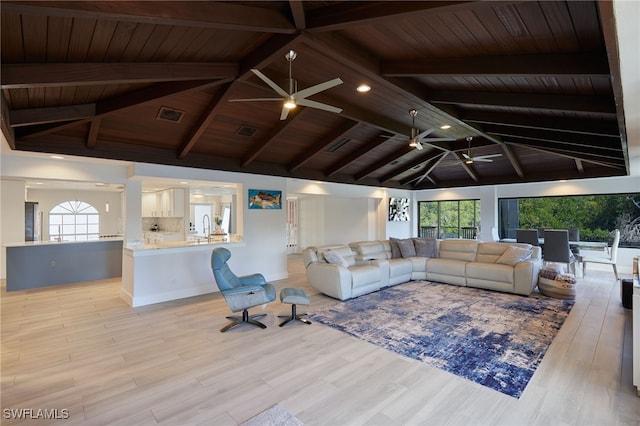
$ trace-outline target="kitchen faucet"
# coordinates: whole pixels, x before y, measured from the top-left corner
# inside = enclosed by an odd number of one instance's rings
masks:
[[[208,242],[211,242],[211,224],[210,217],[208,214],[204,214],[203,217],[203,233],[206,235]]]

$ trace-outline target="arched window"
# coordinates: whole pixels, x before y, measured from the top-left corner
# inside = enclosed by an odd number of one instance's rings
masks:
[[[52,208],[49,214],[49,235],[50,241],[62,240],[65,241],[85,241],[99,238],[99,213],[94,207],[87,203],[80,201],[65,201]]]

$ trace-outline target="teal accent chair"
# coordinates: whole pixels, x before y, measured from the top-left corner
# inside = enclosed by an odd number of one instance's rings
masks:
[[[224,332],[240,324],[245,323],[251,324],[264,329],[266,325],[254,319],[267,315],[265,314],[249,315],[248,310],[249,308],[273,302],[276,298],[276,288],[271,284],[267,282],[263,275],[258,273],[250,275],[238,277],[232,272],[227,263],[231,256],[230,250],[224,248],[217,248],[212,251],[211,260],[211,266],[216,283],[225,300],[232,312],[238,312],[242,311],[242,316],[228,316],[228,318],[233,321],[219,331]]]

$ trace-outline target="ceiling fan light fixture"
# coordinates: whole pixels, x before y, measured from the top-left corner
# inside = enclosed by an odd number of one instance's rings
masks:
[[[284,104],[284,107],[291,110],[292,109],[296,108],[297,105],[294,99],[287,99]]]

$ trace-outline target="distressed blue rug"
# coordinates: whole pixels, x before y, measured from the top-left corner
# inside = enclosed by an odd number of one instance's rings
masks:
[[[457,375],[515,398],[520,397],[552,341],[571,310],[574,302],[550,298],[536,293],[528,297],[425,281],[414,281],[375,292],[310,313],[311,319],[387,349]]]

